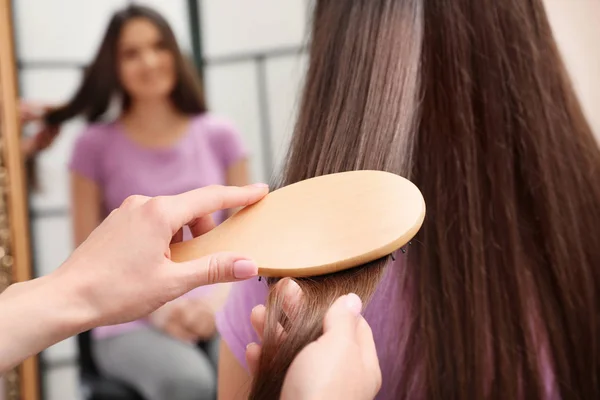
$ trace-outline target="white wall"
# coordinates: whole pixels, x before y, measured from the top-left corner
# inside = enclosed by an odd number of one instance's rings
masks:
[[[567,67],[570,72],[574,86],[589,121],[598,138],[600,139],[600,0],[545,0],[548,15],[553,27],[555,37],[558,43]]]
[[[308,24],[306,16],[309,9],[306,0],[257,0],[250,2],[240,2],[236,0],[201,0],[202,41],[207,64],[205,71],[205,81],[209,105],[214,111],[229,117],[241,125],[252,154],[252,166],[253,178],[258,181],[270,181],[283,154],[285,140],[291,132],[294,108],[296,104],[297,94],[307,61],[300,50],[306,38]]]

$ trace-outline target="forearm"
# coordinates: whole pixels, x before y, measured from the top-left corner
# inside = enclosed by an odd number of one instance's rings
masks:
[[[85,310],[77,296],[73,296],[70,289],[62,286],[57,278],[52,276],[48,276],[30,281],[13,285],[0,295],[0,374],[18,364],[28,357],[38,353],[44,349],[85,329],[85,323],[86,319],[81,310]]]

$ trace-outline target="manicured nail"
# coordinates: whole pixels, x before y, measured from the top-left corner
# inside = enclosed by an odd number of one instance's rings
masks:
[[[268,188],[269,186],[268,184],[262,183],[255,183],[251,185],[251,186],[259,188]]]
[[[247,343],[246,350],[247,350],[252,347],[255,346],[257,346],[257,343],[253,342],[252,342],[248,344]]]
[[[355,315],[359,315],[362,309],[362,302],[358,295],[357,295],[353,293],[349,293],[346,297],[345,302],[346,307]]]
[[[251,314],[255,314],[253,313],[261,308],[264,308],[265,306],[261,304],[254,306],[251,311]]]
[[[250,260],[239,260],[234,262],[233,267],[234,277],[237,279],[244,279],[256,276],[258,273],[258,267],[256,263]]]

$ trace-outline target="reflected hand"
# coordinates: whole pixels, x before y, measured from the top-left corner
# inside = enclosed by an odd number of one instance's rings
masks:
[[[194,343],[200,341],[205,341],[214,336],[216,330],[214,313],[212,309],[206,302],[201,299],[178,299],[160,308],[151,314],[149,318],[153,325],[162,331],[175,338],[185,342]]]
[[[183,322],[187,328],[194,333],[196,337],[196,341],[207,341],[215,335],[216,331],[215,313],[212,307],[205,299],[199,298],[188,299],[185,309],[183,311]]]
[[[57,136],[60,128],[57,126],[43,126],[36,134],[30,137],[23,138],[21,145],[22,152],[25,158],[28,158],[45,149],[51,145]],[[21,124],[38,121],[43,118],[45,114],[51,107],[42,103],[37,103],[26,101],[20,101],[19,114]]]
[[[22,124],[38,120],[44,116],[44,114],[51,108],[47,104],[41,103],[32,102],[32,101],[21,100],[19,104],[19,117]]]
[[[31,157],[50,146],[58,135],[60,128],[57,126],[45,126],[33,136],[24,138],[22,139],[21,146],[22,152],[25,158]]]

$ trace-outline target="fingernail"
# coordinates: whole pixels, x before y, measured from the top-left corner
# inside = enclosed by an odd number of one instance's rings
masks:
[[[250,260],[239,260],[234,262],[233,267],[234,277],[237,279],[244,279],[256,276],[258,273],[258,268],[256,263]]]
[[[362,309],[362,302],[359,296],[354,293],[350,293],[346,296],[345,303],[346,307],[355,315],[359,315]]]
[[[265,306],[261,304],[254,306],[251,311],[251,315],[252,314],[259,309]]]
[[[268,184],[262,183],[255,183],[251,185],[251,186],[259,188],[268,188],[269,186]]]
[[[246,349],[247,350],[252,347],[258,345],[254,342],[250,342],[252,343],[247,344]]]

